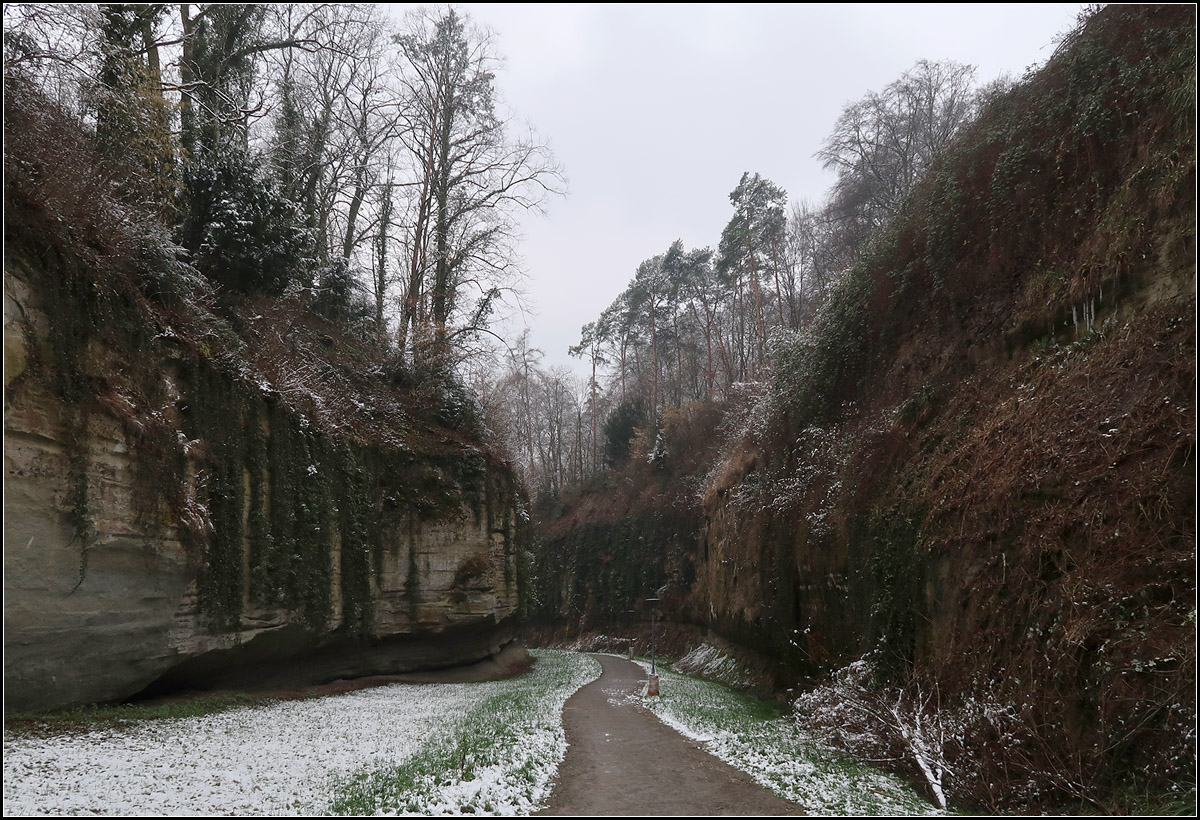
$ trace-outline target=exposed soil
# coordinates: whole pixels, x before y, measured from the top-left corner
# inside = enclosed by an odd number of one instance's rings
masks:
[[[568,749],[547,808],[539,814],[604,816],[623,815],[803,815],[801,807],[771,794],[748,775],[733,768],[703,750],[701,744],[687,740],[638,704],[647,677],[640,666],[619,657],[596,655],[604,670],[600,678],[580,690],[565,703],[563,717]]]

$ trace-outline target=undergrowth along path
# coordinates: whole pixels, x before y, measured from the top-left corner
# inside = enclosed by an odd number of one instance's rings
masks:
[[[803,815],[802,807],[771,794],[748,775],[720,761],[667,726],[639,705],[646,674],[636,664],[613,656],[596,655],[603,668],[600,678],[577,691],[564,705],[563,720],[568,747],[545,815]]]
[[[780,703],[756,700],[719,683],[676,672],[659,664],[660,696],[643,701],[663,722],[701,744],[710,753],[750,775],[755,781],[783,798],[802,803],[809,812],[827,816],[911,816],[944,814],[916,790],[910,781],[829,746],[806,729],[793,716],[784,714]],[[721,669],[720,654],[715,652],[710,668]],[[649,668],[649,662],[638,660],[644,670]]]

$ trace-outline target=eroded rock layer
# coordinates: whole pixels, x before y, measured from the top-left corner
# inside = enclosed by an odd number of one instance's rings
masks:
[[[115,346],[101,333],[76,346],[74,362],[64,362],[61,326],[71,311],[38,283],[45,273],[13,253],[5,270],[5,702],[10,713],[126,698],[155,683],[319,681],[472,662],[493,655],[510,640],[517,599],[513,539],[517,497],[510,473],[467,442],[417,450],[396,429],[393,443],[365,442],[321,428],[282,393],[227,373],[227,367],[160,333],[138,349]],[[61,388],[69,364],[83,390]]]

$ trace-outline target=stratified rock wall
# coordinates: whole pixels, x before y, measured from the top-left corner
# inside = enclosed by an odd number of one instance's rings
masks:
[[[326,586],[327,613],[318,620],[285,599],[268,606],[250,589],[252,496],[248,474],[243,486],[240,571],[241,603],[229,619],[214,619],[201,589],[210,561],[204,544],[215,540],[214,522],[197,487],[209,480],[213,462],[204,441],[187,442],[185,521],[145,513],[145,481],[129,431],[141,423],[116,389],[89,401],[82,425],[52,387],[50,376],[33,363],[51,360],[46,348],[55,305],[42,304],[27,279],[8,269],[5,278],[5,704],[11,713],[127,698],[164,677],[178,685],[198,680],[257,679],[323,680],[475,661],[496,653],[510,639],[517,598],[510,531],[517,497],[509,474],[491,466],[477,480],[483,491],[454,498],[452,483],[435,510],[378,498],[364,499],[367,520],[378,523],[378,540],[353,546],[368,552],[369,592],[353,611],[361,620],[349,622],[341,567],[346,551],[336,509],[331,511],[327,566],[314,575]],[[118,373],[126,366],[157,369],[166,398],[158,419],[183,433],[182,412],[191,400],[176,361],[159,349],[142,351],[151,361],[128,362],[128,353],[94,346],[87,353],[91,370]],[[276,471],[264,464],[260,512],[266,515]]]

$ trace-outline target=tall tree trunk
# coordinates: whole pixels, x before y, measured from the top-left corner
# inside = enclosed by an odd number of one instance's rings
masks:
[[[745,314],[743,294],[743,280],[740,272],[737,277],[737,326],[736,331],[737,335],[738,367],[737,379],[742,380],[746,379],[747,367],[746,369],[747,356],[745,340]]]
[[[626,400],[626,362],[627,340],[623,336],[620,349],[621,369],[621,399],[623,405]]]
[[[139,15],[143,44],[147,57],[147,65],[152,83],[159,83],[161,71],[158,45],[153,33],[154,23],[154,16],[153,7],[148,6],[140,8]]]
[[[341,252],[342,259],[348,264],[354,248],[357,243],[355,238],[357,218],[367,191],[364,170],[360,167],[356,172],[355,186],[350,200],[346,227]]]
[[[591,410],[592,432],[592,457],[593,455],[592,468],[594,472],[598,461],[597,417],[596,391],[597,391],[596,373],[597,361],[597,353],[593,344],[591,389]]]
[[[682,354],[682,347],[678,324],[678,311],[674,310],[672,316],[673,324],[673,328],[677,358],[677,378],[676,405],[682,405],[683,381]]]
[[[182,90],[180,101],[181,146],[187,157],[194,157],[196,146],[196,128],[195,111],[192,95],[195,79],[192,67],[194,63],[194,26],[190,13],[190,3],[179,4],[180,19],[183,37],[180,73]]]
[[[358,142],[359,154],[356,159],[354,177],[355,183],[349,206],[345,236],[343,241],[342,258],[348,264],[356,242],[356,228],[357,218],[367,191],[367,173],[366,164],[369,160],[370,148],[367,136],[367,116],[368,100],[364,89],[360,117],[358,125]]]
[[[763,302],[760,279],[757,267],[757,261],[754,249],[753,239],[751,238],[748,246],[749,250],[750,270],[751,282],[755,297],[755,301],[757,348],[757,356],[751,373],[756,379],[758,367],[764,357],[765,337],[763,311]],[[747,231],[748,237],[750,229],[749,218],[747,215]]]
[[[780,281],[778,260],[779,258],[777,240],[773,240],[772,245],[772,269],[774,274],[778,311],[780,326],[784,328],[785,322],[783,306],[783,292]]]
[[[422,294],[422,287],[426,265],[428,226],[432,201],[433,171],[433,156],[436,138],[436,122],[430,126],[424,159],[425,168],[421,185],[416,218],[412,230],[413,240],[409,258],[408,285],[402,307],[398,331],[398,345],[401,352],[405,352],[409,331],[415,332],[419,304]]]
[[[431,293],[431,307],[433,316],[435,348],[439,357],[443,350],[447,336],[447,325],[453,305],[449,237],[449,202],[451,171],[451,134],[456,103],[453,87],[447,89],[447,97],[439,131],[435,196],[436,203],[434,281]]]
[[[384,307],[387,284],[387,255],[390,223],[393,206],[393,172],[390,157],[389,158],[386,183],[384,190],[384,198],[381,204],[375,261],[374,281],[375,315],[378,342],[382,348],[386,341],[386,325],[384,317]]]
[[[576,466],[574,480],[577,483],[581,482],[584,474],[584,465],[583,460],[584,456],[582,442],[582,412],[581,408],[577,407],[576,444]]]
[[[658,407],[658,356],[656,334],[655,310],[652,305],[650,313],[651,325],[652,367],[652,399],[651,408],[652,412],[657,413]]]

